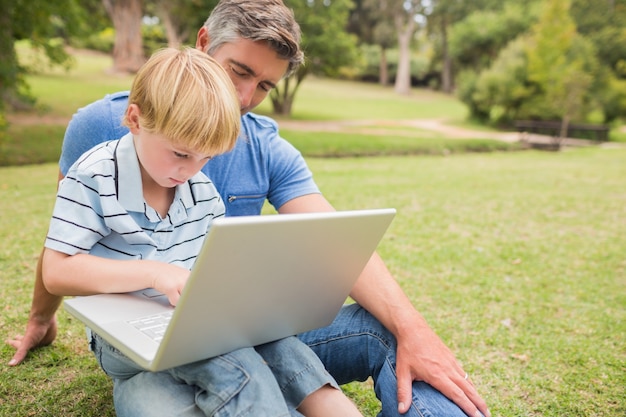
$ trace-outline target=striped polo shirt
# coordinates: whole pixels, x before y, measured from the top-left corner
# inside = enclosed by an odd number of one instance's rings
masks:
[[[120,139],[103,143],[86,152],[69,170],[66,176],[59,185],[56,201],[45,245],[48,248],[70,255],[85,253],[112,259],[149,259],[175,264],[190,270],[193,265],[213,219],[224,215],[225,209],[224,204],[215,187],[205,174],[199,173],[183,184],[176,187],[175,197],[165,219],[144,201],[140,168],[131,133]]]

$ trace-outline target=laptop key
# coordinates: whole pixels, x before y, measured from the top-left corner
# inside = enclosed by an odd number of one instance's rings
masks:
[[[172,316],[173,312],[169,312],[165,313],[162,313],[128,321],[128,323],[152,339],[158,342],[162,340],[163,336]]]

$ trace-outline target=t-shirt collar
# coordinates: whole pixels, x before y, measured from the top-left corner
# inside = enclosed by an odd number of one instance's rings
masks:
[[[130,132],[120,139],[119,144],[115,153],[115,158],[117,174],[118,200],[123,207],[129,211],[141,212],[145,211],[140,167],[132,134]],[[170,210],[170,216],[174,207],[182,203],[184,208],[189,208],[196,204],[189,180],[183,184],[176,186],[176,193],[174,199],[174,203]]]

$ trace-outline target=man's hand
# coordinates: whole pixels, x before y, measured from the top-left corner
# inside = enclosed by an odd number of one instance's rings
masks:
[[[45,321],[40,321],[30,316],[27,326],[26,331],[24,335],[17,335],[5,341],[17,350],[13,357],[7,364],[11,366],[15,366],[23,362],[30,350],[38,347],[50,345],[56,337],[57,333],[57,323],[56,318],[53,314],[52,319]]]
[[[423,381],[429,384],[455,403],[470,417],[490,416],[486,403],[477,392],[473,384],[450,350],[431,329],[421,329],[420,330],[403,339],[398,341],[396,372],[397,372],[399,412],[403,414],[407,412],[412,402],[412,381]]]

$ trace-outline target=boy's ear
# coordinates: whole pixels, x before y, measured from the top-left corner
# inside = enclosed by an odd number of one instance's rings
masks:
[[[126,113],[126,117],[131,133],[136,134],[139,132],[140,128],[139,120],[140,118],[141,112],[139,108],[136,104],[132,104],[128,106]]]

